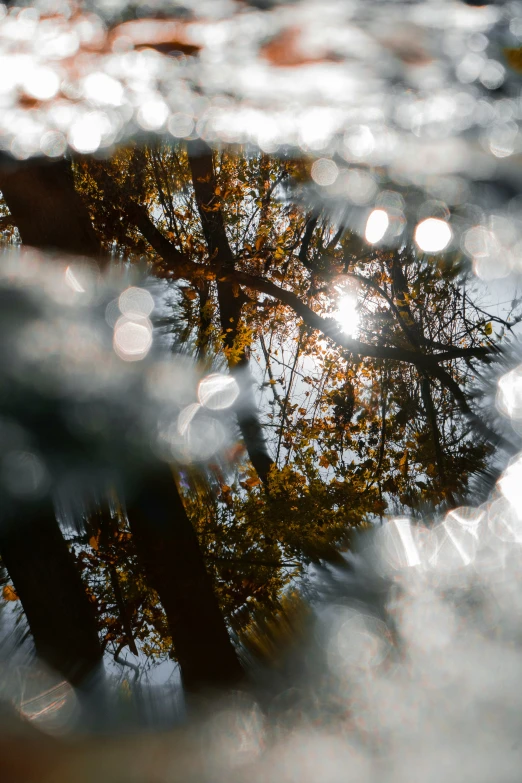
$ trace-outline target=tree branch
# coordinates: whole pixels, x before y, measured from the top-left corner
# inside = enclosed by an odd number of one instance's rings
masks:
[[[261,481],[266,485],[273,462],[268,452],[252,388],[253,382],[249,366],[248,350],[245,346],[237,350],[243,303],[248,300],[238,285],[218,275],[216,279],[220,322],[230,374],[237,380],[240,392],[235,408],[236,415],[249,457]],[[187,148],[194,192],[212,268],[216,266],[228,272],[234,272],[235,260],[225,229],[225,223],[219,200],[216,195],[218,189],[213,160],[213,152],[206,144],[189,142]]]
[[[449,361],[459,358],[484,358],[494,352],[491,348],[453,348],[443,352],[426,355],[407,349],[367,344],[344,335],[334,319],[322,316],[315,312],[296,293],[281,287],[269,280],[238,270],[225,270],[216,265],[212,268],[189,260],[185,254],[178,251],[154,224],[147,213],[146,208],[136,203],[131,202],[126,209],[127,216],[139,230],[166,264],[166,268],[158,266],[155,270],[157,276],[173,280],[186,279],[193,282],[201,278],[234,283],[241,285],[274,298],[291,308],[303,321],[306,325],[321,332],[340,347],[360,356],[404,362],[429,369],[437,366],[440,362]]]
[[[461,411],[474,425],[479,432],[488,440],[499,445],[511,454],[517,453],[518,449],[508,439],[496,432],[490,429],[485,423],[470,407],[465,394],[459,385],[449,374],[444,368],[441,367],[431,368],[431,374],[440,381],[442,385],[452,393]]]

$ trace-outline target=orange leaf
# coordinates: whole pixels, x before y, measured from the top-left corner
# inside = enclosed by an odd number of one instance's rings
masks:
[[[505,48],[503,51],[506,60],[509,66],[518,73],[522,72],[522,48]]]
[[[121,39],[132,42],[135,48],[148,47],[161,52],[168,53],[172,51],[178,51],[188,55],[197,53],[201,48],[200,44],[191,36],[192,28],[185,22],[180,20],[148,19],[132,20],[119,24],[111,32],[110,37],[112,48]]]
[[[19,600],[19,597],[14,589],[12,585],[5,585],[2,592],[4,600],[9,601],[15,601]]]
[[[290,27],[283,30],[260,49],[260,55],[272,65],[282,67],[294,67],[314,63],[330,61],[339,59],[327,51],[311,54],[306,51],[306,46],[303,40],[303,35],[301,29],[297,27]]]

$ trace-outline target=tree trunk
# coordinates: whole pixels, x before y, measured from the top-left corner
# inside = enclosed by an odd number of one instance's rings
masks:
[[[235,684],[242,679],[243,671],[227,631],[200,549],[196,534],[188,517],[170,469],[167,464],[159,463],[149,473],[131,500],[127,510],[127,514],[132,535],[149,584],[157,592],[166,614],[184,685],[188,691],[195,691],[205,686],[220,688]]]
[[[0,190],[9,209],[14,223],[19,231],[23,244],[41,248],[59,250],[66,253],[91,256],[97,258],[101,257],[101,245],[92,225],[87,209],[75,189],[70,161],[63,159],[54,162],[44,159],[34,159],[27,161],[16,161],[5,154],[0,154]]]
[[[22,603],[38,655],[49,665],[74,685],[79,685],[101,665],[102,655],[97,633],[95,615],[76,567],[59,528],[51,501],[47,500],[38,505],[19,506],[15,512],[0,519],[0,554]],[[40,159],[16,161],[1,152],[0,157],[0,189],[24,244],[71,253],[101,257],[101,246],[84,205],[75,190],[70,162],[65,160],[51,161]]]
[[[233,271],[235,267],[234,257],[227,237],[221,208],[215,203],[220,198],[216,196],[217,182],[214,169],[212,150],[204,143],[199,141],[188,143],[188,154],[196,200],[211,264],[229,272]],[[235,410],[239,426],[250,460],[262,482],[266,484],[273,461],[268,452],[253,392],[253,379],[250,372],[247,350],[242,349],[237,359],[232,359],[228,352],[227,356],[230,373],[237,381],[240,391]],[[247,298],[236,284],[220,280],[218,275],[217,287],[219,314],[225,350],[231,352],[237,339],[242,307]]]
[[[170,470],[165,464],[157,462],[151,469],[129,505],[128,516],[132,533],[150,585],[156,590],[165,610],[185,686],[192,691],[205,684],[217,687],[226,686],[241,679],[243,671],[231,642],[201,555],[196,534],[188,518]],[[70,163],[64,160],[56,162],[30,161],[22,164],[0,155],[0,187],[24,243],[40,248],[100,256],[101,247],[85,207],[74,187]],[[31,627],[36,622],[35,639],[45,632],[34,606],[46,609],[50,624],[58,625],[51,616],[61,617],[62,605],[68,606],[68,581],[74,577],[63,563],[67,549],[50,508],[41,526],[39,518],[29,518],[24,525],[24,535],[20,536],[15,524],[4,530],[7,543],[14,537],[18,545],[12,558],[6,549],[5,563],[9,571],[8,559],[18,570],[16,589],[19,581],[23,582],[23,604]],[[66,663],[59,644],[51,645],[54,629],[39,645],[49,660],[54,659],[68,671],[82,668],[85,656],[80,645],[69,639],[69,652]],[[45,564],[58,563],[52,579],[47,579],[38,558],[39,547],[46,553]],[[88,630],[78,628],[78,639],[87,644]],[[87,623],[86,614],[78,611],[78,623]],[[52,582],[52,599],[42,586]],[[81,586],[81,581],[71,561],[71,566]],[[31,549],[25,554],[24,543]]]
[[[0,520],[0,554],[22,604],[39,657],[75,686],[81,685],[101,664],[102,656],[93,609],[71,555],[57,523],[52,502],[47,500],[36,506],[28,506]]]

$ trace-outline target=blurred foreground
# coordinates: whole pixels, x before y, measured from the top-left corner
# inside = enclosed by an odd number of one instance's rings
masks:
[[[519,781],[521,762],[521,673],[522,393],[520,355],[522,222],[520,192],[522,6],[518,3],[410,2],[224,2],[145,5],[108,0],[85,4],[40,0],[26,8],[0,6],[0,226],[3,250],[0,259],[0,778],[11,783],[222,780],[339,781]]]

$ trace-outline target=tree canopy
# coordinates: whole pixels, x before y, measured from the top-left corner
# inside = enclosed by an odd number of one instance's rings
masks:
[[[468,271],[458,252],[433,255],[422,252],[405,229],[386,241],[370,242],[343,201],[321,199],[310,177],[311,160],[282,155],[274,157],[244,148],[212,150],[201,140],[176,144],[156,140],[119,149],[109,159],[75,156],[71,162],[22,164],[18,184],[9,168],[0,170],[0,188],[5,199],[4,222],[11,241],[14,225],[24,243],[94,256],[102,267],[146,263],[150,275],[163,281],[166,305],[156,320],[157,338],[196,361],[206,371],[230,374],[240,390],[232,408],[237,426],[233,453],[173,464],[175,479],[163,473],[128,507],[124,498],[112,497],[81,520],[79,535],[67,535],[69,551],[94,610],[102,652],[110,651],[117,661],[124,647],[151,660],[184,658],[188,672],[186,639],[204,623],[218,627],[217,611],[207,603],[206,570],[219,610],[236,648],[249,645],[256,619],[276,612],[310,562],[339,562],[353,529],[378,523],[387,515],[416,515],[464,502],[470,477],[484,471],[495,448],[510,446],[481,419],[470,388],[518,317],[516,311],[504,320],[481,309],[466,284]],[[190,583],[167,525],[170,514],[183,519],[188,552],[203,563],[199,610],[192,624],[180,609],[179,596]],[[32,192],[46,231],[27,221],[27,193],[33,180],[39,185]],[[3,593],[19,589],[0,540],[0,553],[9,573]],[[43,213],[51,202],[40,194],[47,188],[54,195],[52,225]],[[235,667],[224,647],[221,666]],[[174,590],[168,566],[180,576]]]

